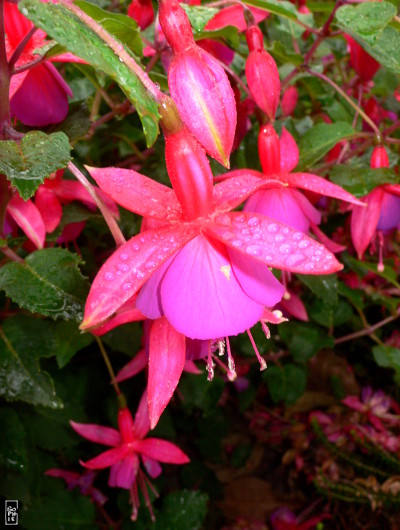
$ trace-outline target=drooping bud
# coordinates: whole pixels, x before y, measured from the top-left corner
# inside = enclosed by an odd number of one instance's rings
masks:
[[[250,25],[246,31],[246,37],[249,49],[249,54],[246,62],[245,71],[248,86],[252,96],[256,103],[265,113],[271,121],[274,121],[277,108],[279,103],[280,93],[280,82],[278,70],[275,62],[271,55],[264,50],[263,43],[263,36],[261,30],[255,25]]]
[[[371,168],[374,168],[389,167],[389,160],[387,152],[384,146],[376,146],[373,151],[373,152],[371,156],[370,164]]]
[[[356,72],[362,81],[365,82],[371,81],[375,74],[380,67],[380,64],[359,45],[353,38],[348,35],[344,35],[350,49],[350,62]]]
[[[145,29],[153,22],[154,18],[154,9],[151,0],[132,0],[132,1],[128,8],[128,16],[135,20],[139,26],[141,30]]]
[[[298,92],[296,86],[290,86],[284,93],[282,97],[281,102],[282,114],[284,117],[291,116],[295,109],[297,104],[298,98]]]
[[[229,168],[229,157],[233,143],[236,125],[236,108],[234,94],[226,74],[217,60],[195,44],[192,33],[190,23],[185,12],[176,0],[160,0],[160,23],[166,37],[174,52],[168,73],[168,83],[171,95],[186,126],[205,149],[207,153],[225,166]]]
[[[259,156],[264,175],[270,175],[280,173],[281,169],[280,168],[281,159],[280,154],[280,143],[278,135],[272,125],[266,125],[261,127],[259,134],[258,140]]]
[[[178,199],[182,206],[184,217],[190,219],[207,216],[212,208],[213,178],[209,162],[204,150],[184,125],[172,100],[167,97],[160,107],[160,111],[165,139],[165,154],[167,170],[173,187]]]

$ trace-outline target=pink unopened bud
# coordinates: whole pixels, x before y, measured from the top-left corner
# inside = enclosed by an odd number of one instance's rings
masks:
[[[371,81],[375,74],[380,67],[380,64],[363,49],[353,38],[348,35],[344,35],[350,49],[350,62],[356,72],[362,81],[365,82]]]
[[[236,125],[236,107],[233,91],[226,74],[217,60],[195,44],[187,15],[176,0],[160,0],[160,23],[166,37],[174,52],[168,73],[168,82],[171,95],[177,106],[182,119],[189,130],[206,150],[208,154],[229,168],[229,157],[233,143]]]
[[[165,155],[167,169],[173,188],[182,207],[184,219],[193,219],[207,216],[212,208],[213,184],[213,177],[209,163],[204,150],[181,121],[175,106],[171,100],[171,104],[167,102],[161,105],[160,111],[165,139]]]
[[[259,155],[264,175],[271,175],[275,173],[280,173],[280,142],[277,134],[272,125],[268,125],[261,127],[258,139]]]
[[[256,103],[265,113],[271,121],[274,121],[277,108],[279,103],[280,93],[280,83],[278,71],[275,61],[269,53],[264,50],[262,33],[258,26],[252,25],[246,30],[246,37],[249,49],[249,54],[246,63],[245,70],[247,82],[252,96]]]
[[[139,26],[141,30],[145,29],[153,22],[154,18],[154,9],[151,0],[132,0],[132,1],[128,8],[128,16],[135,20]]]
[[[296,107],[298,99],[298,92],[296,86],[290,86],[284,93],[281,102],[282,113],[284,117],[291,116],[294,111]]]
[[[373,151],[371,158],[370,163],[371,168],[374,168],[389,167],[389,160],[387,152],[384,146],[376,146]]]

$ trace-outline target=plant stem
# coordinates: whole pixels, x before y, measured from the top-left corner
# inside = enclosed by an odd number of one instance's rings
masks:
[[[153,82],[148,75],[136,62],[126,50],[122,44],[118,42],[99,24],[78,7],[67,0],[60,0],[59,3],[73,13],[104,41],[119,58],[140,80],[149,94],[153,97],[156,102],[161,103],[163,96],[162,92],[159,89]]]
[[[318,78],[327,83],[339,93],[353,108],[364,120],[373,130],[377,139],[378,143],[382,143],[382,135],[379,129],[373,121],[345,92],[333,81],[325,75],[314,71],[307,67],[304,69],[311,75]]]
[[[400,315],[400,311],[397,311],[396,315],[392,315],[377,323],[367,328],[350,334],[339,338],[335,340],[335,345],[343,343],[363,336],[368,335],[372,335],[376,330],[397,319]]]
[[[111,382],[117,395],[117,396],[121,395],[121,392],[118,384],[115,379],[115,374],[109,358],[102,342],[100,338],[96,336],[94,336],[97,343],[110,376]]]
[[[77,179],[85,188],[93,199],[101,212],[108,226],[117,246],[118,247],[126,243],[125,237],[123,235],[119,227],[107,206],[105,204],[98,195],[92,184],[88,180],[78,168],[71,162],[68,163],[68,168],[71,172]]]
[[[8,63],[9,71],[12,72],[15,65],[22,53],[27,44],[31,38],[37,30],[36,26],[31,28],[31,29],[19,43],[17,47],[15,49]]]
[[[9,95],[10,75],[10,71],[7,59],[5,39],[4,8],[4,0],[0,0],[0,140],[7,139],[8,136],[6,131],[10,126],[10,114]]]

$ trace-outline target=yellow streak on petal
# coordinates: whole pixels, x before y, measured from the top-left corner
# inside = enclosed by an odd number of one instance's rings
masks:
[[[224,275],[227,279],[228,280],[230,280],[231,266],[229,265],[224,265],[222,266],[221,266],[220,270]]]

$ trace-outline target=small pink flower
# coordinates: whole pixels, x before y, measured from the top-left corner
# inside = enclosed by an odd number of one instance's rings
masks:
[[[95,477],[95,473],[91,471],[86,470],[81,474],[79,473],[61,469],[52,468],[46,471],[45,475],[57,478],[62,478],[66,482],[68,490],[78,487],[82,495],[89,496],[92,500],[92,501],[102,505],[107,501],[107,497],[99,490],[93,486],[93,481]]]
[[[132,0],[128,8],[128,16],[135,20],[138,24],[141,30],[145,29],[153,23],[154,17],[154,10],[153,5],[151,0]]]
[[[363,49],[353,38],[348,35],[344,35],[350,50],[350,62],[356,72],[360,78],[363,83],[371,81],[374,76],[379,68],[380,68],[380,64]]]
[[[118,413],[118,422],[119,430],[94,424],[82,424],[71,421],[71,426],[79,434],[90,441],[113,447],[98,456],[86,462],[80,462],[83,466],[89,469],[103,469],[111,466],[108,486],[124,488],[130,491],[131,502],[133,507],[132,520],[136,520],[139,506],[138,485],[141,490],[152,517],[154,519],[150,501],[147,490],[148,485],[152,488],[150,481],[140,468],[140,460],[148,473],[152,478],[158,477],[162,471],[159,462],[178,464],[184,464],[189,462],[188,457],[173,443],[156,438],[145,438],[150,428],[146,391],[142,397],[134,421],[128,408],[121,408]]]

